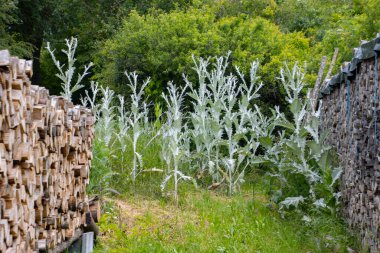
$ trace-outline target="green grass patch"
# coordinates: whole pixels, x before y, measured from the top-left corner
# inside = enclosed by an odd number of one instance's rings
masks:
[[[257,194],[253,197],[251,192],[244,192],[238,196],[227,197],[223,194],[201,190],[188,190],[182,194],[180,203],[178,207],[171,202],[164,199],[150,198],[145,195],[138,195],[130,196],[126,199],[108,199],[104,205],[105,211],[99,224],[102,235],[98,240],[95,252],[293,252],[346,252],[348,247],[355,248],[355,238],[349,235],[342,221],[323,215],[312,217],[312,222],[306,223],[297,215],[285,219],[280,217],[277,211],[271,208],[265,195]]]

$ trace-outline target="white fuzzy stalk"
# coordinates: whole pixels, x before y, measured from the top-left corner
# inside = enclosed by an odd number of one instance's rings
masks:
[[[78,74],[76,81],[73,80],[76,72],[75,61],[76,63],[75,53],[78,43],[76,38],[72,37],[69,41],[69,39],[64,40],[66,41],[67,50],[61,50],[67,57],[67,65],[65,69],[65,64],[61,64],[56,58],[54,53],[55,49],[52,50],[50,47],[50,43],[48,41],[46,48],[50,54],[53,61],[59,72],[56,76],[62,81],[61,86],[63,90],[61,93],[62,96],[68,100],[71,101],[73,93],[85,86],[82,84],[83,78],[89,74],[89,70],[93,65],[92,61],[87,65],[84,66],[84,70],[82,74]]]
[[[166,161],[168,170],[164,179],[161,185],[161,189],[164,190],[169,180],[173,177],[174,183],[174,199],[177,204],[179,199],[178,194],[178,184],[180,180],[190,180],[191,178],[180,171],[181,161],[186,153],[187,134],[183,131],[185,127],[183,123],[182,102],[183,104],[184,94],[186,87],[182,89],[177,88],[174,84],[170,82],[167,89],[168,93],[167,95],[163,93],[162,96],[166,103],[167,108],[166,117],[166,122],[163,131],[162,140],[164,145],[162,150],[164,159]]]
[[[133,157],[131,173],[131,178],[134,185],[139,172],[139,166],[142,170],[142,156],[137,150],[138,141],[144,130],[144,123],[146,119],[148,112],[146,105],[143,98],[144,94],[144,90],[150,82],[149,78],[143,82],[139,88],[138,75],[134,72],[130,73],[124,72],[128,79],[128,86],[131,90],[130,100],[131,100],[130,114],[128,118],[128,122],[132,131],[132,139]]]

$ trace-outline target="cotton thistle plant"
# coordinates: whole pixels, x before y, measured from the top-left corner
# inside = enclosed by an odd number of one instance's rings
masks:
[[[125,158],[126,151],[130,149],[133,153],[132,163],[130,167],[130,171],[131,179],[134,185],[137,176],[142,170],[142,155],[138,152],[137,147],[138,142],[141,135],[145,135],[149,132],[148,111],[148,107],[143,98],[145,87],[149,84],[149,79],[143,82],[141,86],[138,82],[138,77],[136,73],[126,73],[131,91],[129,107],[126,107],[127,104],[124,96],[120,95],[116,96],[113,90],[108,87],[99,87],[97,83],[91,82],[91,92],[86,92],[86,96],[81,99],[83,105],[89,107],[93,110],[97,120],[96,128],[98,139],[104,144],[105,148],[110,151],[111,158],[115,156],[117,151],[119,151],[117,164],[120,164],[120,171],[123,175],[126,169]],[[96,103],[97,93],[101,93],[99,97],[101,97],[100,103]],[[154,138],[158,136],[159,130],[157,134],[145,145],[148,146]]]
[[[309,94],[305,98],[301,92],[305,87],[304,76],[302,70],[296,63],[291,71],[287,66],[281,70],[279,79],[284,87],[287,94],[287,99],[292,117],[292,121],[288,120],[276,107],[276,118],[274,124],[284,128],[278,135],[278,141],[267,147],[266,159],[275,165],[275,170],[268,175],[280,179],[282,187],[287,188],[292,192],[296,192],[299,187],[294,181],[294,176],[297,175],[303,177],[307,183],[308,190],[308,194],[303,193],[297,196],[290,196],[278,197],[283,200],[279,203],[281,209],[293,207],[299,208],[301,204],[310,204],[317,209],[326,209],[335,212],[340,194],[335,189],[342,170],[339,167],[333,168],[333,162],[329,152],[331,148],[323,144],[326,135],[319,133],[319,129],[320,105],[317,110],[315,106],[316,101],[313,101]]]
[[[185,125],[183,121],[185,116],[182,112],[182,105],[185,93],[186,85],[183,89],[178,88],[171,82],[168,84],[167,95],[163,93],[162,96],[167,106],[166,119],[162,132],[162,139],[163,143],[162,148],[162,156],[167,166],[166,176],[161,184],[161,189],[163,192],[166,188],[168,183],[172,178],[174,187],[173,193],[175,202],[178,204],[179,197],[178,196],[178,185],[181,180],[193,180],[190,176],[185,175],[180,169],[183,160],[188,151],[187,146],[188,142]]]
[[[84,77],[88,75],[90,69],[93,65],[92,61],[87,65],[84,66],[84,70],[82,74],[78,74],[76,81],[74,81],[74,76],[76,72],[75,61],[76,63],[75,53],[78,43],[76,38],[72,37],[69,41],[69,39],[64,40],[66,41],[67,50],[61,50],[66,55],[67,59],[67,64],[61,64],[59,60],[56,59],[55,54],[55,49],[52,50],[48,41],[46,48],[50,54],[53,61],[59,72],[56,76],[62,81],[61,86],[63,90],[61,93],[62,96],[68,100],[71,101],[73,93],[84,87],[82,83]]]
[[[101,104],[99,108],[101,116],[100,118],[99,116],[98,122],[96,125],[98,137],[107,146],[109,146],[112,138],[113,136],[115,124],[115,116],[116,118],[115,111],[116,107],[113,105],[115,96],[115,92],[108,87],[104,88],[105,87],[101,87],[100,90],[102,94]]]
[[[234,184],[238,185],[239,181],[243,182],[245,170],[248,166],[253,167],[264,162],[261,156],[257,155],[257,151],[260,146],[264,146],[267,144],[262,140],[267,140],[272,138],[271,136],[274,129],[273,123],[274,117],[265,116],[261,111],[259,107],[255,104],[255,100],[260,97],[259,92],[263,85],[259,80],[257,73],[259,66],[258,60],[251,63],[248,82],[247,81],[243,73],[236,67],[237,72],[241,82],[239,86],[241,87],[240,96],[238,103],[238,111],[239,113],[237,121],[235,123],[235,139],[239,140],[239,143],[243,141],[244,145],[237,143],[238,148],[238,163],[243,165],[235,180]]]
[[[223,127],[223,116],[224,108],[222,102],[225,97],[227,86],[225,85],[226,75],[226,70],[228,63],[229,52],[226,57],[221,57],[217,58],[213,68],[209,73],[207,70],[207,62],[200,58],[199,60],[200,64],[202,61],[206,63],[202,69],[206,74],[208,83],[207,86],[210,92],[210,98],[208,104],[208,108],[210,119],[210,133],[212,137],[213,141],[208,144],[208,149],[212,149],[213,153],[214,161],[209,163],[209,172],[212,176],[213,180],[219,184],[225,179],[221,174],[221,168],[220,157],[221,159],[220,151],[223,141],[224,128]],[[201,64],[198,65],[202,66]]]
[[[310,125],[304,126],[303,123],[309,112],[310,104],[310,100],[300,98],[300,94],[305,85],[304,80],[304,74],[301,69],[296,64],[291,72],[287,66],[285,66],[286,70],[282,69],[280,79],[288,95],[287,100],[289,102],[294,124],[294,134],[290,135],[287,144],[289,146],[293,145],[301,152],[297,152],[298,163],[294,160],[293,165],[296,171],[306,175],[310,182],[317,182],[321,180],[320,175],[312,170],[307,162],[307,156],[309,155],[307,152],[307,141],[303,132],[303,136],[300,130],[305,130],[310,133],[314,133],[312,136],[317,143],[319,142],[319,134],[315,135],[314,132],[318,132],[318,128],[319,124],[313,124],[314,128]],[[312,188],[310,194],[314,195]],[[319,119],[315,117],[316,122]]]
[[[96,138],[93,147],[94,158],[93,167],[94,168],[91,176],[93,179],[90,183],[90,189],[97,189],[97,190],[101,197],[106,194],[112,193],[113,194],[120,194],[117,190],[112,187],[114,180],[119,173],[112,164],[116,155],[116,150],[114,146],[116,119],[115,94],[109,87],[99,87],[98,83],[93,82],[91,84],[91,93],[86,92],[86,97],[81,99],[83,105],[92,109],[96,119],[95,132],[96,130]]]
[[[259,161],[255,155],[257,149],[260,144],[257,139],[259,136],[257,129],[262,127],[256,116],[258,108],[252,109],[251,101],[259,97],[258,92],[262,86],[257,77],[258,62],[254,62],[251,67],[249,78],[249,83],[247,83],[244,76],[237,67],[237,72],[240,79],[235,75],[226,73],[229,54],[225,57],[218,57],[210,70],[209,59],[204,59],[200,58],[194,61],[198,79],[197,89],[193,88],[193,84],[185,79],[186,83],[190,86],[190,92],[187,94],[193,99],[192,103],[194,108],[191,114],[192,126],[192,140],[196,147],[195,154],[202,154],[200,158],[196,155],[200,170],[203,171],[207,167],[209,174],[213,176],[214,185],[219,185],[225,181],[228,185],[229,193],[232,194],[235,190],[244,180],[244,172],[254,159],[255,164]],[[221,155],[226,153],[219,151],[227,149],[227,155]],[[244,141],[246,145],[242,146],[240,141]]]
[[[251,66],[249,78],[249,83],[247,83],[245,78],[238,68],[236,68],[240,80],[236,77],[232,75],[228,76],[224,85],[227,87],[225,97],[222,101],[224,109],[223,121],[225,130],[227,136],[226,140],[228,149],[228,156],[222,160],[225,165],[226,171],[224,174],[229,185],[229,193],[233,194],[238,186],[244,182],[244,174],[247,167],[263,161],[256,156],[256,152],[260,144],[259,140],[264,126],[260,120],[263,116],[257,106],[251,106],[255,99],[259,97],[258,93],[263,84],[258,82],[257,71],[259,65],[258,62],[253,62]],[[235,109],[237,106],[238,110]]]
[[[216,58],[216,62],[210,72],[208,69],[210,66],[210,58],[206,59],[201,58],[195,59],[193,55],[193,61],[195,66],[193,69],[197,72],[198,79],[197,90],[185,77],[185,82],[189,85],[190,89],[188,96],[192,99],[193,111],[190,115],[192,122],[192,140],[196,148],[195,153],[201,155],[196,155],[196,159],[197,163],[195,167],[198,167],[202,176],[205,169],[211,175],[214,183],[220,183],[221,179],[220,172],[219,153],[224,131],[222,124],[222,118],[223,106],[221,102],[226,91],[226,87],[224,84],[228,58],[229,54],[225,57]]]
[[[190,115],[192,126],[190,130],[191,138],[195,145],[196,165],[199,169],[198,174],[200,179],[207,167],[213,167],[213,160],[211,157],[211,150],[215,142],[211,132],[212,131],[210,123],[210,114],[208,106],[210,97],[210,93],[207,88],[206,77],[208,61],[201,59],[198,65],[193,56],[193,60],[196,66],[195,69],[198,75],[198,88],[195,88],[193,84],[184,76],[185,81],[190,90],[187,94],[192,100],[193,111]]]
[[[100,105],[101,104],[97,103],[97,97],[101,90],[100,90],[98,82],[91,81],[90,84],[90,89],[91,93],[88,92],[88,90],[85,90],[85,97],[81,97],[80,99],[81,103],[84,107],[89,107],[93,113],[95,118],[95,121],[96,123],[100,115],[100,109],[99,111]]]
[[[138,175],[142,170],[143,164],[142,155],[137,151],[137,147],[139,139],[144,132],[144,124],[147,125],[147,116],[148,112],[146,104],[143,97],[144,95],[146,86],[151,82],[149,78],[140,85],[138,81],[138,76],[135,71],[131,73],[125,72],[125,74],[128,80],[128,86],[131,90],[130,101],[131,99],[131,104],[129,117],[127,119],[129,125],[132,132],[131,141],[132,143],[133,155],[131,173],[131,178],[134,185]]]
[[[248,164],[244,155],[240,153],[241,148],[239,142],[243,139],[246,132],[245,126],[247,121],[246,114],[242,114],[234,109],[238,104],[238,98],[241,92],[241,88],[235,76],[230,75],[226,80],[225,84],[227,87],[225,98],[222,102],[224,109],[223,123],[226,136],[225,145],[227,148],[227,155],[222,160],[225,170],[220,172],[222,172],[228,184],[228,191],[231,196],[235,191],[237,186],[244,181],[244,171]],[[244,168],[240,171],[239,168],[245,162]]]
[[[121,172],[124,173],[125,167],[124,159],[126,150],[129,146],[128,144],[129,140],[128,139],[129,135],[128,133],[130,126],[128,123],[128,116],[129,116],[125,109],[125,100],[124,96],[118,95],[119,105],[117,108],[118,113],[117,116],[117,132],[115,133],[119,146],[120,151],[121,151],[120,155],[121,163]]]
[[[249,83],[247,83],[244,74],[236,67],[237,72],[241,82],[240,86],[241,90],[240,98],[238,104],[240,121],[237,132],[240,131],[243,136],[245,141],[247,144],[245,149],[243,149],[252,160],[252,163],[258,163],[262,160],[255,157],[256,151],[260,144],[260,139],[267,136],[270,136],[273,129],[271,125],[273,119],[263,115],[259,107],[255,103],[252,107],[251,103],[256,99],[260,97],[259,92],[263,85],[259,80],[257,73],[259,66],[259,61],[254,61],[251,65],[249,76]]]

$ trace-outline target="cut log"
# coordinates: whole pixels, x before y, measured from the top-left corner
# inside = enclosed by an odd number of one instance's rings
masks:
[[[0,66],[9,66],[10,64],[10,54],[8,50],[0,50]]]
[[[10,56],[8,50],[0,50],[0,190],[0,253],[7,252],[30,252],[49,251],[69,245],[78,235],[77,231],[86,226],[86,214],[92,212],[96,220],[99,220],[98,204],[91,202],[92,206],[90,210],[86,189],[92,156],[91,149],[92,140],[94,136],[94,118],[91,110],[73,104],[62,97],[50,96],[48,91],[44,88],[32,85],[29,79],[32,75],[32,61],[27,61]]]
[[[329,136],[326,140],[326,144],[335,147],[338,153],[343,171],[341,187],[345,215],[350,226],[360,231],[363,248],[367,248],[369,252],[380,252],[380,192],[379,188],[380,176],[380,164],[379,160],[380,146],[380,126],[379,79],[380,73],[379,64],[375,65],[375,59],[374,57],[367,59],[362,59],[361,63],[357,65],[355,70],[350,72],[347,67],[352,65],[347,64],[343,66],[344,71],[340,82],[333,85],[331,92],[323,97],[321,115],[321,130],[329,130]],[[356,49],[354,53],[359,53],[362,49]]]

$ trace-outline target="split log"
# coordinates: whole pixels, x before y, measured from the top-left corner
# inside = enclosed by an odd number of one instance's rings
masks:
[[[86,225],[86,214],[90,213],[99,221],[99,206],[94,202],[90,202],[86,194],[86,186],[89,181],[89,171],[92,157],[91,150],[92,141],[94,137],[94,117],[90,110],[73,104],[62,97],[50,96],[48,90],[31,84],[29,79],[32,75],[32,62],[9,56],[8,50],[0,50],[0,210],[0,253],[7,252],[36,252],[64,247],[74,240],[78,235],[77,231]]]
[[[322,97],[321,130],[330,132],[329,137],[326,141],[328,145],[335,147],[338,153],[343,169],[341,188],[345,215],[349,224],[354,228],[359,230],[361,235],[363,248],[368,248],[370,252],[380,252],[380,163],[379,159],[380,147],[380,127],[379,80],[376,81],[376,77],[380,76],[380,68],[376,69],[375,58],[362,59],[352,74],[347,70],[349,65],[345,65],[346,76],[342,75],[341,81],[335,83],[331,92]]]

